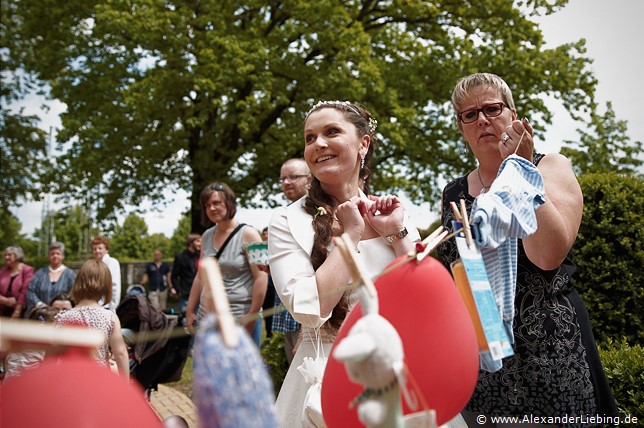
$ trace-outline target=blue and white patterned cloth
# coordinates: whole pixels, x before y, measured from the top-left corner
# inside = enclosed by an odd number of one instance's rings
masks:
[[[284,308],[280,299],[277,293],[275,295],[275,307],[277,308],[281,307],[282,310],[274,314],[272,320],[272,331],[284,333],[298,331],[300,330],[300,325],[292,316],[289,311]]]
[[[542,177],[536,166],[529,161],[516,155],[511,155],[503,161],[498,174],[489,191],[476,197],[472,207],[472,232],[476,245],[480,248],[495,299],[510,340],[514,342],[512,327],[517,275],[517,239],[529,236],[537,230],[536,210],[545,202],[545,191]],[[482,358],[482,365],[490,369],[500,368],[501,360],[497,361],[490,365],[486,358]]]
[[[194,397],[202,428],[232,428],[279,427],[274,405],[275,400],[273,386],[257,347],[241,326],[236,327],[240,340],[235,348],[229,348],[223,343],[214,315],[210,314],[202,320],[195,342],[193,366],[194,372]]]

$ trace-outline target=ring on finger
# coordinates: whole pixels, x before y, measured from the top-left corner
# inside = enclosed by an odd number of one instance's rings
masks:
[[[507,133],[503,133],[502,136],[502,141],[504,144],[509,140],[511,139]]]

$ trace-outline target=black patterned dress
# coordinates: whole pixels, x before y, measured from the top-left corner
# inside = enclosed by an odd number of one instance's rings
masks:
[[[573,284],[576,267],[572,261],[570,252],[559,268],[549,271],[541,270],[529,261],[520,239],[518,245],[517,284],[513,325],[515,355],[504,359],[502,370],[492,373],[481,370],[475,391],[467,407],[472,412],[503,416],[522,416],[528,414],[541,416],[586,415],[602,414],[617,415],[617,408],[603,371],[592,333],[587,311]],[[469,213],[474,199],[468,192],[467,175],[448,184],[443,191],[442,223],[447,229],[452,230],[453,213],[448,203],[464,199]],[[455,241],[451,239],[438,247],[440,261],[449,269],[449,264],[459,257]],[[535,155],[536,165],[544,155]]]

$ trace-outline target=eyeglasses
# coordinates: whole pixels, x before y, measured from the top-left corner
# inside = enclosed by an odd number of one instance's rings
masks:
[[[481,112],[487,117],[496,117],[502,114],[503,106],[509,108],[509,106],[502,102],[497,103],[489,104],[477,109],[472,109],[466,110],[458,114],[457,115],[458,120],[465,124],[473,123],[477,120]]]
[[[309,176],[305,174],[303,175],[291,175],[279,178],[279,181],[283,183],[287,182],[293,182],[301,178],[307,177]]]
[[[219,184],[212,184],[209,188],[210,190],[219,191],[224,191],[224,189],[223,185]]]

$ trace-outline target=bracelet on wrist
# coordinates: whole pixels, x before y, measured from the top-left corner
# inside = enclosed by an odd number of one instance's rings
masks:
[[[384,238],[390,245],[394,242],[402,239],[408,235],[408,231],[405,226],[400,232],[384,237]]]

